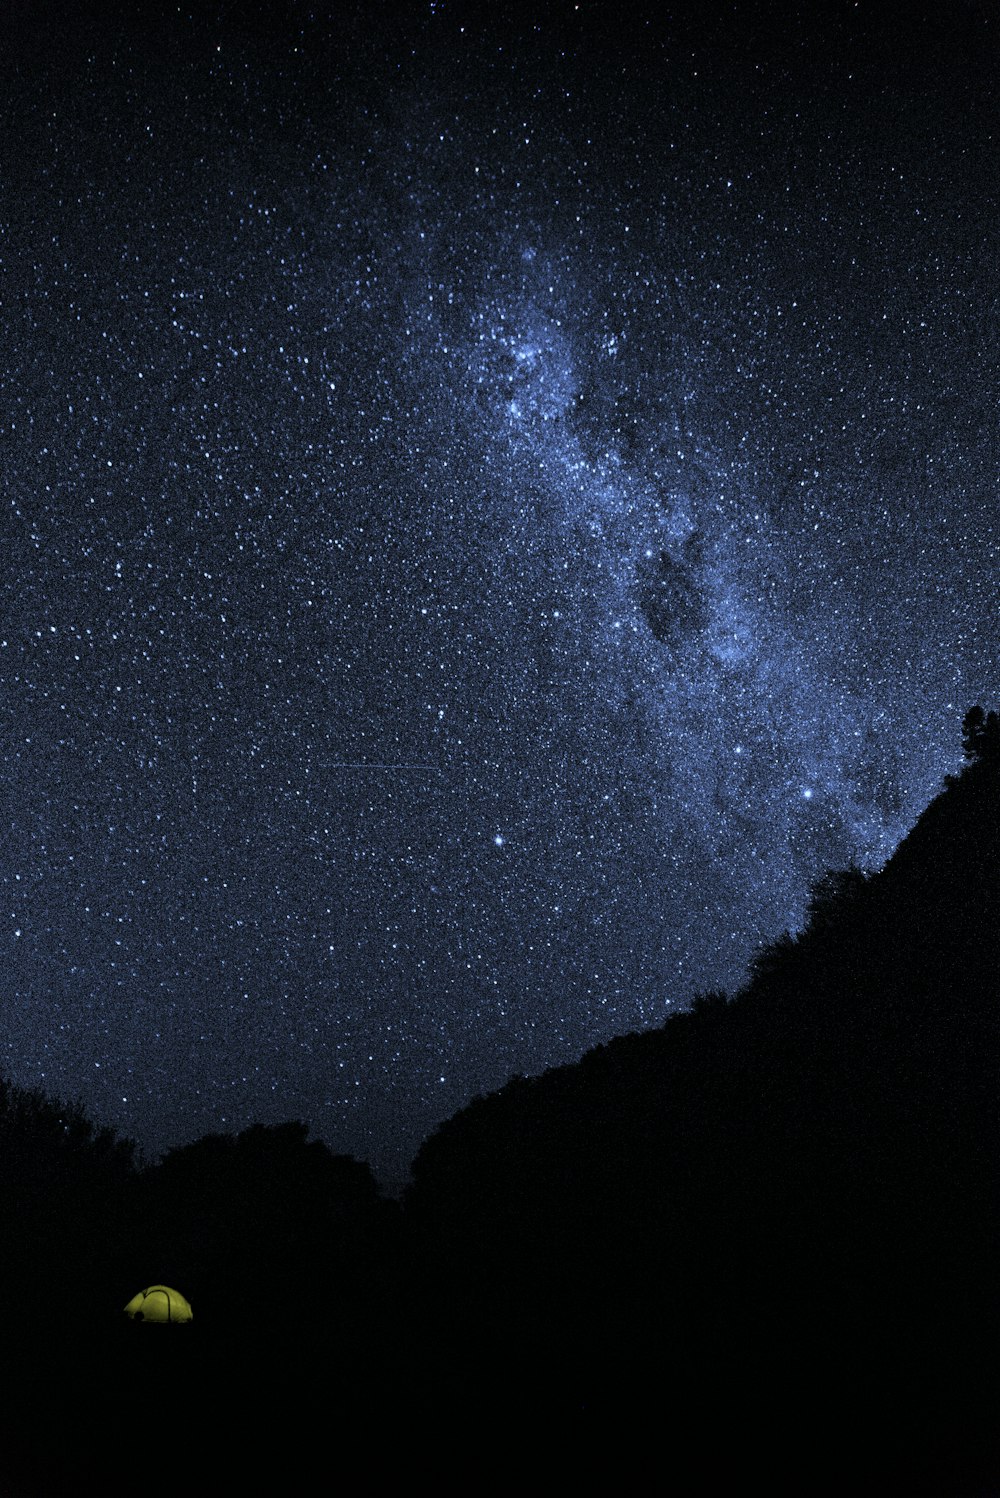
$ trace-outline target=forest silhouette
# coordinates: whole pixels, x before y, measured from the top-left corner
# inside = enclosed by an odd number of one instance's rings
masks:
[[[333,1153],[299,1122],[207,1137],[143,1166],[132,1144],[92,1125],[81,1109],[0,1083],[0,1260],[5,1288],[3,1390],[12,1438],[0,1463],[0,1493],[76,1492],[82,1469],[105,1491],[124,1491],[164,1441],[190,1478],[281,1481],[283,1491],[312,1491],[314,1467],[333,1480],[422,1477],[447,1491],[590,1482],[708,1494],[757,1479],[774,1493],[1000,1494],[997,1265],[1000,880],[1000,721],[974,707],[962,723],[965,760],[880,872],[829,871],[813,887],[803,930],[765,948],[738,994],[706,993],[658,1029],[621,1037],[537,1078],[516,1077],[441,1125],[421,1146],[402,1202],[384,1199],[367,1165]],[[175,1283],[195,1308],[190,1327],[151,1328],[128,1323],[121,1308],[144,1283]]]

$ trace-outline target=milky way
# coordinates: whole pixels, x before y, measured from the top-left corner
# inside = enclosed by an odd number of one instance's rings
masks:
[[[800,25],[787,44],[690,27],[628,37],[567,5],[523,27],[439,3],[380,28],[339,7],[121,15],[112,31],[42,6],[9,48],[2,226],[3,358],[2,889],[2,1067],[11,1080],[75,1098],[153,1152],[201,1133],[292,1117],[396,1179],[426,1132],[473,1095],[665,1018],[697,991],[737,986],[755,949],[801,919],[810,883],[828,867],[879,866],[957,760],[964,707],[995,695],[998,367],[992,22],[970,5],[889,67],[868,34]]]

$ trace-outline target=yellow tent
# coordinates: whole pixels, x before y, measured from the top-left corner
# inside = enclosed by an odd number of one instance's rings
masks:
[[[161,1323],[187,1323],[193,1319],[192,1308],[184,1296],[174,1289],[161,1285],[153,1285],[135,1295],[125,1307],[125,1312],[131,1320]]]

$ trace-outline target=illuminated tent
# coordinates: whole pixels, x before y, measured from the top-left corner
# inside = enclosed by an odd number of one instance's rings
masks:
[[[187,1323],[193,1319],[192,1309],[186,1298],[176,1290],[162,1285],[154,1285],[136,1294],[125,1307],[125,1313],[132,1321],[146,1321],[158,1323]]]

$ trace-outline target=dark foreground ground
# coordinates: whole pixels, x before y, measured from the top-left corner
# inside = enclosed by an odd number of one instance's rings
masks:
[[[776,1368],[700,1369],[690,1377],[651,1357],[558,1360],[538,1347],[516,1367],[488,1366],[456,1347],[363,1348],[307,1327],[300,1336],[257,1338],[248,1323],[235,1334],[190,1327],[119,1326],[70,1331],[8,1358],[3,1389],[4,1435],[0,1492],[4,1498],[59,1498],[84,1492],[131,1495],[159,1485],[309,1494],[337,1487],[427,1482],[435,1493],[597,1489],[706,1495],[765,1488],[770,1493],[990,1498],[1000,1493],[1000,1443],[992,1393],[984,1389],[982,1409],[948,1409],[939,1394],[926,1402],[919,1367],[909,1389],[882,1387],[878,1369],[841,1370],[828,1377],[805,1368],[786,1378]],[[320,1299],[297,1312],[308,1323],[324,1318]]]

